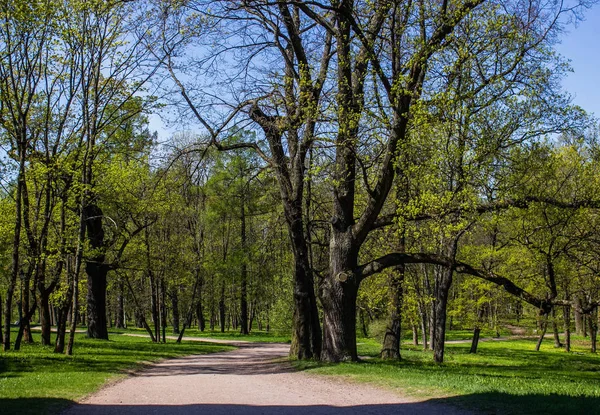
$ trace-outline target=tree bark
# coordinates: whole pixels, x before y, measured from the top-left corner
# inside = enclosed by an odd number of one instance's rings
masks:
[[[219,303],[219,314],[220,326],[220,330],[222,333],[225,332],[226,319],[225,298],[225,284],[222,280],[221,285],[221,289]]]
[[[435,320],[433,348],[434,352],[434,361],[437,363],[443,363],[445,347],[445,339],[447,308],[449,291],[452,283],[453,273],[453,269],[444,267],[440,271],[439,275],[440,277],[437,285],[435,307]]]
[[[167,318],[166,295],[166,291],[163,277],[160,279],[161,301],[161,318],[162,338],[162,342],[166,344],[166,336]]]
[[[323,344],[321,359],[328,362],[353,361],[358,361],[356,341],[356,301],[360,281],[351,272],[357,265],[358,252],[353,242],[351,228],[340,227],[334,224],[331,231],[330,254],[330,267],[329,276],[322,282],[321,293],[324,317],[323,324]]]
[[[421,330],[423,349],[426,350],[428,349],[428,341],[427,337],[428,329],[428,316],[426,310],[425,305],[420,302],[419,305],[420,322],[421,326]]]
[[[436,279],[435,296],[435,320],[434,337],[431,341],[435,343],[433,347],[434,353],[434,361],[437,363],[443,363],[444,357],[447,309],[449,293],[452,283],[454,270],[450,267],[438,267],[438,274]],[[455,260],[458,248],[458,245],[461,234],[457,235],[450,241],[448,246],[444,247],[448,252],[448,257],[453,261]]]
[[[294,256],[294,309],[292,335],[292,341],[290,349],[290,358],[303,359],[320,358],[322,347],[322,334],[317,307],[312,269],[310,265],[309,251],[304,234],[301,205],[293,202],[286,210],[286,219]]]
[[[477,326],[474,330],[473,335],[471,346],[469,353],[473,354],[477,353],[478,344],[480,336],[480,331],[482,330],[478,327]]]
[[[544,319],[541,323],[541,333],[536,344],[535,351],[539,351],[544,338],[547,330],[548,322],[548,316],[549,315],[545,314]]]
[[[119,329],[125,329],[126,327],[125,321],[124,298],[124,284],[121,279],[118,284],[117,308],[115,324],[115,327]]]
[[[51,320],[49,300],[50,290],[44,289],[40,289],[39,292],[40,297],[39,300],[40,325],[41,327],[41,345],[47,346],[51,344]]]
[[[96,204],[90,204],[84,208],[85,210],[87,237],[89,241],[92,252],[86,260],[85,268],[87,276],[87,334],[88,338],[108,340],[106,303],[107,277],[108,267],[105,263],[105,248],[104,231],[102,222],[103,216],[102,210]]]
[[[418,327],[416,324],[412,324],[413,346],[418,346],[419,344],[419,338]]]
[[[173,334],[179,334],[180,330],[180,323],[179,302],[177,293],[174,289],[170,294],[172,311],[172,316]]]
[[[405,266],[401,265],[393,268],[390,278],[389,287],[391,302],[385,334],[380,355],[381,358],[390,360],[392,359],[399,360],[401,357],[400,349],[401,339],[401,318],[403,295],[403,284],[405,272]]]
[[[574,299],[575,305],[573,308],[576,334],[582,336],[584,336],[585,325],[584,318],[583,314],[579,312],[579,308],[580,309],[582,305],[581,298],[577,297]]]
[[[597,343],[598,321],[598,313],[597,307],[588,315],[589,326],[589,330],[591,342],[591,352],[596,354],[597,348]]]
[[[401,343],[401,329],[403,297],[403,286],[405,275],[405,265],[401,264],[392,268],[389,281],[390,307],[386,329],[380,355],[381,359],[392,359],[399,360],[401,357],[400,349]],[[406,247],[404,228],[399,230],[400,233],[396,247],[399,252],[404,252]],[[401,193],[401,187],[399,185],[397,198]]]
[[[571,326],[570,328],[571,320],[570,322],[571,307],[569,306],[564,306],[563,311],[564,330],[565,334],[565,341],[564,346],[566,351],[569,352],[571,351]]]
[[[560,343],[560,338],[558,328],[558,324],[556,320],[556,309],[557,308],[553,307],[551,312],[553,331],[554,343],[554,347],[557,348],[562,348],[563,346],[561,342]]]
[[[242,335],[249,335],[248,320],[248,310],[247,281],[248,277],[247,272],[247,247],[245,203],[244,192],[242,192],[240,199],[241,200],[240,217],[240,233],[242,253],[242,259],[240,276],[241,280],[240,295],[240,331]]]

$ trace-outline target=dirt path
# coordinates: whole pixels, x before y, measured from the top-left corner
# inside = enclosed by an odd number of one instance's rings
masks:
[[[169,360],[155,364],[131,377],[105,388],[66,411],[66,415],[101,414],[203,414],[217,415],[242,414],[290,415],[295,414],[311,415],[340,414],[344,415],[395,414],[461,414],[466,413],[453,407],[429,402],[419,402],[382,389],[294,371],[288,363],[277,363],[272,360],[288,355],[289,344],[254,344],[237,343],[239,349],[230,352],[191,356]]]

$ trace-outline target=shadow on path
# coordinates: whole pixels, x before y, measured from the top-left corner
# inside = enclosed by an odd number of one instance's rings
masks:
[[[0,411],[3,415],[24,414],[57,414],[69,407],[68,414],[104,414],[113,415],[172,414],[176,415],[195,414],[226,415],[339,415],[445,414],[452,413],[452,407],[463,414],[467,408],[473,413],[496,414],[595,414],[600,412],[600,398],[571,397],[556,395],[527,395],[521,396],[498,393],[483,393],[444,398],[432,399],[421,402],[342,406],[318,405],[272,405],[199,404],[177,405],[116,405],[80,404],[64,399],[38,398],[0,399]],[[502,404],[510,402],[510,407]]]
[[[253,375],[291,373],[296,371],[287,362],[273,361],[278,358],[284,358],[288,355],[289,345],[273,343],[253,343],[251,344],[235,344],[240,349],[233,351],[202,355],[200,359],[196,355],[167,360],[154,365],[148,369],[133,375],[146,377],[157,376],[172,376],[209,374]]]

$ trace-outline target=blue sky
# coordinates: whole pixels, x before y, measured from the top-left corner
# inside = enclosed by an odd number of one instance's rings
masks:
[[[574,96],[574,103],[580,106],[589,112],[593,112],[596,116],[600,118],[600,6],[596,6],[586,12],[585,20],[576,27],[569,27],[568,32],[562,36],[562,42],[557,49],[562,55],[570,60],[573,71],[563,82],[564,88]]]
[[[574,96],[574,103],[600,118],[600,6],[596,5],[585,13],[585,19],[576,26],[569,26],[566,32],[561,36],[562,42],[557,48],[560,54],[569,59],[573,70],[563,81],[563,88]],[[166,126],[157,115],[151,115],[150,120],[150,131],[158,131],[160,141],[167,140],[171,134],[182,127],[177,125]]]

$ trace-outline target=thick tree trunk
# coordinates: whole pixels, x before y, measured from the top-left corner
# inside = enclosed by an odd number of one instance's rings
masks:
[[[41,345],[47,346],[51,344],[51,317],[50,312],[49,297],[50,291],[46,289],[40,289],[39,292],[40,297],[39,300],[40,325],[41,327]]]
[[[351,272],[357,265],[358,252],[353,244],[351,230],[341,232],[333,225],[330,246],[330,269],[329,276],[324,280],[321,291],[324,318],[323,323],[323,344],[321,359],[330,362],[336,362],[349,360],[358,361],[356,341],[356,304],[359,282]]]
[[[400,350],[401,338],[401,318],[403,295],[403,283],[405,272],[405,265],[399,265],[392,270],[389,283],[389,289],[391,301],[387,324],[380,355],[381,359],[393,359],[397,360],[401,358]],[[404,247],[402,247],[400,252],[404,252]]]
[[[434,309],[435,313],[435,320],[434,335],[432,339],[434,354],[434,361],[437,363],[443,363],[444,357],[447,309],[449,294],[452,284],[454,269],[446,267],[438,267],[438,272],[436,276]],[[461,234],[459,234],[450,241],[447,242],[447,246],[443,247],[450,259],[454,260],[457,254],[459,238]]]
[[[87,236],[93,253],[90,258],[86,259],[85,269],[87,276],[87,337],[95,339],[103,339],[108,340],[106,304],[107,276],[108,268],[104,262],[105,260],[104,248],[103,212],[98,206],[91,204],[84,208],[85,212]]]
[[[290,349],[290,358],[303,359],[320,358],[322,347],[322,335],[314,287],[314,283],[307,244],[304,235],[301,213],[291,213],[287,212],[286,216],[294,257],[294,309],[292,335],[292,343]]]
[[[435,307],[434,347],[434,361],[437,363],[443,363],[444,357],[447,308],[449,291],[452,283],[453,274],[453,270],[448,268],[444,268],[440,270],[440,277],[437,285]]]
[[[108,340],[106,309],[107,270],[102,263],[86,261],[87,285],[87,334],[88,338]]]
[[[477,353],[478,344],[480,336],[480,331],[482,330],[478,327],[474,328],[473,336],[470,351],[469,353],[473,354]]]

